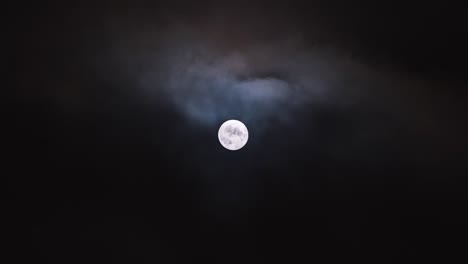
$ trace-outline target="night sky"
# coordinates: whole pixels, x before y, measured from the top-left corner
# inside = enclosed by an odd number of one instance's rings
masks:
[[[445,1],[432,4],[407,1],[177,1],[45,1],[7,6],[8,33],[6,54],[15,97],[4,112],[14,119],[11,125],[5,122],[3,177],[7,180],[3,213],[7,256],[14,259],[5,263],[270,263],[427,263],[463,263],[468,245],[466,182],[468,163],[468,95],[466,84],[467,41],[466,14],[461,6]],[[240,119],[249,129],[249,142],[240,151],[228,151],[220,145],[217,135],[219,126],[227,119]]]

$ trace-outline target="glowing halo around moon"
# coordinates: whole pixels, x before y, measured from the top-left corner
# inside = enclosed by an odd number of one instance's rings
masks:
[[[229,150],[234,151],[238,150],[244,147],[247,142],[249,137],[247,127],[241,122],[237,120],[229,120],[224,122],[219,129],[218,134],[218,138],[222,146]]]

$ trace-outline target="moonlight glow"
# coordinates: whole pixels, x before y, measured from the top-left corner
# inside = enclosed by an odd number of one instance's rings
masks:
[[[245,146],[248,140],[248,131],[246,126],[241,122],[237,120],[228,120],[222,124],[218,132],[218,138],[220,142],[226,149],[234,151],[234,150],[238,150]]]

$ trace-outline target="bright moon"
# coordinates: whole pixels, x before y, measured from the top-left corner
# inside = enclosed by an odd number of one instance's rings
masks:
[[[234,151],[240,149],[245,146],[248,140],[248,131],[246,126],[241,122],[237,120],[229,120],[224,122],[219,129],[218,133],[218,137],[220,142],[226,149]]]

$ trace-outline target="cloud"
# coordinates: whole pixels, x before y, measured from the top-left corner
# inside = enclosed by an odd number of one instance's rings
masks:
[[[302,136],[309,138],[310,134],[327,135],[332,146],[324,146],[323,150],[349,155],[380,144],[388,144],[398,137],[409,142],[419,134],[428,134],[428,129],[441,130],[437,139],[423,139],[434,141],[443,140],[443,132],[438,124],[430,128],[421,126],[420,120],[435,118],[445,105],[437,106],[437,98],[428,93],[435,85],[383,68],[377,68],[332,46],[312,44],[304,40],[300,31],[283,32],[267,37],[260,37],[247,30],[221,33],[211,20],[208,24],[195,25],[180,23],[170,23],[163,28],[144,30],[119,35],[120,41],[113,39],[114,49],[110,56],[117,59],[116,65],[119,73],[126,74],[133,94],[154,105],[167,104],[189,120],[193,126],[216,127],[229,118],[242,120],[249,128],[251,123],[260,130],[266,130],[272,126],[285,125],[297,128],[305,123],[308,129],[315,128]],[[329,126],[318,127],[321,122],[328,122]],[[435,120],[439,125],[443,120]]]
[[[352,65],[345,59],[338,57],[330,50],[305,46],[300,36],[294,34],[266,42],[253,38],[241,48],[218,43],[217,39],[199,32],[195,28],[185,27],[172,27],[154,39],[147,36],[140,36],[147,45],[146,49],[130,48],[131,54],[126,54],[131,61],[130,65],[143,65],[144,71],[135,72],[133,77],[143,96],[152,96],[156,99],[164,98],[186,117],[202,125],[215,125],[227,119],[236,118],[254,122],[274,118],[287,122],[295,111],[308,104],[318,104],[343,103],[350,100],[346,82],[353,79],[361,66],[357,64]]]

